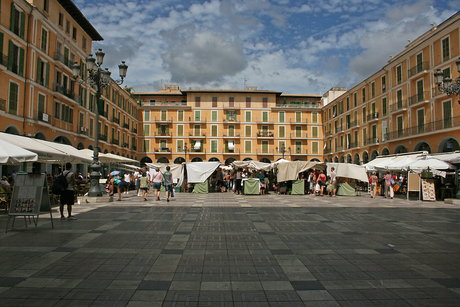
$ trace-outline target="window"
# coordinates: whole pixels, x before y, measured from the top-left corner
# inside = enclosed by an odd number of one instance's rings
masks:
[[[444,79],[447,78],[451,78],[450,67],[448,67],[442,70],[443,71],[443,75]]]
[[[43,8],[45,12],[49,12],[49,0],[44,0],[44,4]]]
[[[280,138],[284,138],[285,136],[285,126],[279,126],[279,136]]]
[[[214,110],[212,110],[211,116],[212,114],[211,119],[214,123],[215,122],[218,120],[218,111]]]
[[[295,119],[296,123],[301,123],[302,120],[302,116],[301,112],[295,112]]]
[[[184,111],[182,110],[178,110],[177,113],[177,120],[182,122],[183,120],[184,122]]]
[[[375,82],[372,82],[371,85],[371,95],[373,99],[375,96]]]
[[[346,102],[346,110],[348,111],[350,108],[350,101],[349,97],[347,97]]]
[[[77,38],[77,28],[75,27],[73,27],[72,36],[72,37],[75,41]]]
[[[10,82],[9,91],[9,96],[8,113],[15,115],[19,115],[17,114],[18,108],[19,90],[19,86],[17,83],[11,82]]]
[[[296,126],[295,129],[295,137],[298,138],[302,137],[302,127],[300,126]]]
[[[72,124],[73,122],[73,109],[69,107],[69,106],[65,104],[61,104],[61,120],[68,123]]]
[[[267,111],[263,111],[262,114],[262,121],[264,122],[268,122],[268,113]]]
[[[269,136],[269,127],[270,126],[264,125],[262,127],[261,135],[264,136]]]
[[[42,28],[41,39],[41,51],[47,53],[48,41],[48,31],[44,28]]]
[[[268,153],[269,151],[269,142],[267,141],[262,141],[262,153]]]
[[[421,79],[416,82],[417,90],[417,100],[415,101],[419,102],[424,100],[424,88],[423,79]]]
[[[194,114],[195,114],[194,121],[200,121],[201,117],[201,111],[197,111],[197,109]]]
[[[422,108],[417,110],[417,132],[420,133],[424,133],[425,131],[425,112],[424,108]]]
[[[355,91],[354,96],[354,107],[358,106],[357,105],[357,94]]]
[[[398,110],[403,108],[402,92],[402,90],[398,90],[397,93],[397,108]]]
[[[246,97],[246,108],[251,108],[251,97]]]
[[[226,116],[227,121],[236,121],[236,111],[227,111]]]
[[[211,140],[211,152],[216,153],[218,150],[218,141],[216,140]]]
[[[383,98],[382,99],[382,110],[383,116],[386,116],[387,114],[387,98],[385,97]]]
[[[343,114],[343,101],[340,101],[339,104],[339,113],[340,115]]]
[[[447,38],[442,39],[442,57],[443,61],[446,61],[450,59],[450,44],[449,37],[445,37]]]
[[[25,16],[24,12],[20,9],[13,3],[11,5],[11,15],[10,26],[10,30],[21,38],[24,39],[25,29]]]
[[[262,101],[262,108],[268,108],[268,98],[263,98]]]
[[[213,108],[217,108],[217,97],[212,97],[212,106]]]
[[[251,137],[252,133],[252,127],[250,126],[245,126],[245,137]]]
[[[24,75],[24,49],[15,45],[10,39],[9,43],[8,56],[8,70],[9,70],[21,76],[22,78]]]
[[[143,145],[143,151],[146,152],[150,152],[150,140],[144,140]]]
[[[366,89],[364,88],[362,88],[362,102],[364,103],[366,100]]]
[[[245,142],[245,153],[251,153],[252,146],[252,142],[247,140]]]
[[[403,131],[404,127],[403,122],[403,116],[401,115],[397,117],[397,127],[398,137],[402,137],[403,135]]]
[[[66,20],[66,27],[65,31],[68,33],[70,33],[70,21],[68,20]]]
[[[367,121],[367,108],[365,107],[363,107],[362,112],[363,119],[363,123],[366,123]]]
[[[230,125],[228,128],[228,136],[232,136],[231,137],[235,136],[235,127],[234,125]]]
[[[194,125],[194,136],[200,136],[201,128],[201,126],[199,125]]]
[[[229,97],[229,107],[233,108],[234,106],[234,101],[235,103],[234,98],[235,97]]]
[[[211,128],[211,136],[213,137],[217,137],[218,131],[218,126],[216,125],[212,125]]]
[[[39,57],[37,59],[37,71],[36,82],[39,84],[48,88],[49,86],[49,79],[50,67],[49,63],[45,62]]]
[[[398,66],[397,66],[396,70],[396,74],[397,84],[401,84],[402,82],[402,66],[400,65]]]
[[[318,127],[314,126],[313,128],[312,126],[312,137],[314,138],[318,138]]]
[[[86,50],[87,46],[87,41],[85,36],[82,36],[82,49]]]
[[[279,121],[280,123],[284,123],[285,121],[285,112],[279,112]]]
[[[161,110],[160,116],[160,120],[162,121],[166,121],[167,119],[167,111],[165,110]]]
[[[63,27],[64,20],[64,16],[60,11],[59,13],[59,18],[58,20],[59,26]]]
[[[311,122],[315,124],[318,122],[318,114],[317,112],[313,112],[312,114],[311,112]]]
[[[39,93],[38,96],[38,103],[37,112],[38,110],[37,119],[39,120],[46,121],[43,116],[45,112],[45,108],[46,96],[42,94]],[[83,113],[80,113],[80,115],[83,115]]]
[[[251,122],[251,111],[246,111],[245,114],[245,121],[247,122]]]
[[[363,138],[363,144],[367,144],[367,128],[363,128],[363,136],[362,134]]]
[[[177,140],[176,144],[177,152],[183,152],[184,145],[184,141],[182,140]]]
[[[382,92],[386,92],[386,76],[382,76],[381,80],[382,84]]]
[[[184,130],[184,125],[177,125],[177,136],[183,136]]]
[[[298,141],[296,141],[295,144],[295,153],[299,154],[302,153],[302,142]]]
[[[150,110],[145,110],[144,113],[144,121],[150,121]]]
[[[318,151],[319,147],[319,142],[317,141],[315,141],[311,143],[312,145],[312,154],[318,154],[319,150]]]
[[[195,97],[195,107],[201,107],[201,97]]]
[[[443,120],[444,128],[448,128],[452,127],[452,101],[450,100],[443,102]]]

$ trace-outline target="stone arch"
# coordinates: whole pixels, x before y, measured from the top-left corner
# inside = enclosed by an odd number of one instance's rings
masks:
[[[169,163],[169,159],[167,157],[163,156],[163,157],[158,158],[156,162],[159,163]]]
[[[292,161],[305,161],[301,158],[297,158]]]
[[[215,157],[210,157],[212,158],[208,159],[208,162],[221,162],[219,158]]]
[[[35,139],[46,140],[46,134],[45,136],[44,132],[40,131],[37,131],[34,135],[34,137]]]
[[[108,153],[108,149],[105,149],[104,152],[104,154],[107,154]]]
[[[247,157],[242,160],[243,161],[253,161],[253,158]]]
[[[119,156],[120,156],[120,152],[119,151],[115,154]]]
[[[350,164],[352,163],[352,158],[351,154],[347,154],[347,163],[351,163]]]
[[[439,143],[437,148],[437,152],[441,153],[442,152],[452,152],[458,150],[460,150],[460,144],[457,138],[456,138],[452,136],[446,136],[448,137],[444,137]]]
[[[339,162],[339,160],[338,156],[335,156],[334,158],[334,162],[337,163]]]
[[[345,159],[344,155],[341,155],[340,158],[339,162],[340,160],[340,163],[345,163]]]
[[[115,154],[115,151],[113,150],[111,150],[111,154]]]
[[[354,156],[353,163],[357,165],[360,165],[360,157],[359,153],[355,153]]]
[[[53,141],[53,142],[69,145],[73,146],[72,145],[72,144],[69,138],[65,135],[60,135],[56,137]]]
[[[146,163],[151,163],[153,162],[151,158],[147,156],[143,157],[140,161],[140,165],[142,166],[145,166]]]
[[[265,158],[262,158],[258,161],[260,162],[267,163],[271,163],[271,160],[269,158],[263,157]]]
[[[200,157],[195,157],[190,161],[193,162],[203,162],[203,159]]]
[[[385,146],[382,150],[381,155],[383,156],[390,155],[390,152],[388,148],[386,147]]]
[[[419,141],[414,147],[414,151],[428,151],[426,152],[430,153],[432,152],[431,147],[429,143],[425,141]]]
[[[80,143],[79,141],[76,148],[79,150],[84,149],[84,145],[83,142],[80,141]]]
[[[181,164],[187,161],[185,159],[184,157],[176,157],[173,162],[175,164]]]
[[[89,150],[94,150],[94,147],[90,144],[88,147]]]
[[[125,157],[125,153],[121,153],[123,154],[120,156]]]
[[[15,125],[11,124],[9,125],[5,128],[4,132],[9,134],[20,135],[20,131],[19,130]]]
[[[369,162],[369,155],[367,151],[364,151],[362,155],[362,163],[365,164]]]
[[[321,162],[320,159],[316,158],[313,158],[309,160],[312,162]]]
[[[372,149],[370,160],[374,160],[378,155],[379,157],[379,154],[377,150],[375,148],[373,151]]]
[[[407,147],[403,144],[398,144],[400,145],[397,145],[394,151],[394,154],[406,153],[409,152]]]
[[[324,163],[328,163],[328,158],[325,158],[324,161]]]
[[[227,165],[231,164],[232,162],[236,161],[236,158],[232,157],[228,157],[230,158],[225,159],[224,164]]]

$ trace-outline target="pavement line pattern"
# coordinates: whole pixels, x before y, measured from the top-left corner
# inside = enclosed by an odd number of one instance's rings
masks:
[[[408,201],[404,199],[371,199],[367,196],[330,198],[305,195],[235,195],[231,193],[215,193],[200,195],[177,192],[168,204],[163,194],[160,201],[145,201],[134,195],[123,195],[121,202],[75,205],[76,221],[54,219],[54,230],[47,215],[40,216],[37,234],[32,226],[26,227],[22,221],[17,221],[15,228],[0,234],[0,306],[265,306],[458,306],[460,301],[460,208],[440,202]],[[7,215],[1,215],[0,227],[6,227]],[[52,215],[56,218],[60,215],[55,210]]]

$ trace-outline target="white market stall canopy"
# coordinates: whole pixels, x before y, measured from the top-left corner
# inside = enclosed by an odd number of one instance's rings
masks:
[[[113,154],[109,153],[100,153],[99,151],[98,156],[98,160],[102,163],[107,164],[128,163],[138,163],[138,161],[128,158]],[[81,149],[79,151],[88,156],[92,158],[94,153],[94,151],[89,149]]]
[[[206,181],[220,165],[221,163],[217,161],[218,162],[192,162],[186,163],[187,171],[187,177],[188,183],[202,183]]]
[[[330,176],[331,171],[331,167],[334,167],[336,172],[336,176],[339,177],[349,178],[359,180],[363,182],[368,182],[368,178],[365,166],[347,163],[327,163],[327,172]]]
[[[4,133],[0,133],[0,139],[17,146],[35,153],[38,155],[38,162],[53,162],[60,163],[64,162],[85,163],[91,163],[92,159],[80,154],[77,154],[78,150],[71,146],[63,144],[21,136]]]
[[[232,165],[236,170],[240,168],[248,168],[248,170],[253,171],[263,170],[264,171],[270,171],[271,167],[271,163],[258,162],[253,160],[249,160],[251,161],[236,161],[232,162]]]
[[[321,162],[311,161],[295,161],[289,162],[278,163],[275,167],[277,168],[277,181],[280,182],[292,180],[297,180],[299,173],[306,171],[313,168],[323,170],[326,168],[326,164]]]
[[[38,155],[35,153],[12,144],[0,139],[0,164],[18,164],[26,162],[32,162],[37,161]]]
[[[177,178],[178,180],[177,186],[181,186],[183,181],[184,175],[184,168],[183,164],[175,164],[169,163],[171,164],[163,163],[146,163],[146,166],[152,169],[157,167],[161,170],[159,171],[164,174],[166,171],[166,167],[170,165],[170,171],[172,174],[173,178]]]

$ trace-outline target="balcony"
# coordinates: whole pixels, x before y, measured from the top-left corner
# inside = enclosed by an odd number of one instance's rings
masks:
[[[129,143],[126,143],[126,142],[122,144],[122,147],[125,148],[129,148]]]
[[[290,133],[290,138],[293,139],[303,139],[308,138],[308,133],[303,133],[305,134],[299,133],[300,134],[296,133]]]
[[[156,138],[172,138],[172,133],[166,134],[168,133],[157,133],[155,131],[153,136]]]
[[[99,140],[107,142],[108,137],[106,136],[108,135],[100,134],[98,136]]]
[[[229,104],[224,104],[222,108],[225,110],[239,110],[240,108],[240,106],[235,104],[234,102],[233,104],[227,103]]]
[[[172,152],[173,151],[169,148],[155,148],[154,151],[156,153],[164,153],[171,154]]]
[[[426,62],[422,62],[413,67],[408,70],[408,78],[409,78],[416,75],[417,74],[423,72],[427,72],[429,68],[429,63],[427,60]]]
[[[119,145],[119,139],[116,139],[112,138],[111,144],[115,145]]]
[[[64,55],[56,52],[55,55],[54,59],[59,61],[65,65],[69,68],[71,69],[71,66],[74,64],[72,63],[71,62],[69,58],[65,58]]]
[[[89,135],[89,131],[88,128],[84,127],[80,127],[79,130],[79,134],[87,136]]]
[[[173,118],[172,117],[168,120],[167,118],[163,117],[157,119],[155,116],[154,120],[155,122],[160,123],[171,123],[173,122]]]
[[[356,142],[350,142],[348,147],[350,148],[348,149],[357,148],[358,146],[358,141],[354,141]]]
[[[356,120],[354,121],[347,122],[347,129],[350,129],[355,127],[358,126],[358,121]]]
[[[335,128],[335,133],[338,133],[343,131],[343,126],[342,125]]]
[[[240,138],[240,134],[236,134],[238,135],[223,135],[223,138],[226,139],[233,139]]]
[[[402,101],[398,101],[395,103],[390,105],[390,112],[394,112],[405,111],[407,110],[407,101],[405,100],[400,100]]]
[[[125,123],[123,124],[123,128],[130,130],[129,129],[129,124]]]
[[[369,138],[364,141],[364,146],[377,144],[379,143],[379,139],[376,137],[372,137],[374,138]]]
[[[182,107],[187,106],[187,102],[142,102],[142,106],[147,106],[164,107]]]
[[[6,112],[6,100],[4,99],[0,99],[0,111],[2,111]]]
[[[256,122],[259,125],[273,125],[275,123],[273,119],[271,120],[265,120],[259,121],[261,120],[257,119]]]
[[[290,119],[290,124],[295,125],[304,125],[308,124],[308,119],[304,119],[303,121],[301,120],[297,121],[299,120],[294,120]]]
[[[429,92],[427,91],[423,92],[422,92],[410,97],[409,96],[408,102],[409,100],[409,106],[415,105],[416,104],[424,102],[429,102],[428,98],[429,96]]]
[[[137,146],[136,145],[132,145],[131,149],[135,151],[137,150]]]
[[[63,86],[57,83],[55,83],[53,89],[54,87],[54,91],[59,93],[67,97],[76,101],[79,100],[79,96],[74,93],[73,92],[72,90],[64,88]]]
[[[327,131],[325,134],[325,137],[328,137],[332,135],[332,132],[331,131]]]
[[[51,122],[52,116],[41,111],[40,110],[37,114],[37,118],[36,119],[43,122],[50,124],[51,124]]]
[[[344,147],[342,146],[337,146],[336,148],[336,152],[339,152],[344,150]]]
[[[453,128],[460,127],[460,116],[455,116],[457,117],[453,117],[441,120],[431,122],[420,125],[415,126],[405,129],[395,131],[385,134],[385,140],[392,140],[421,134],[433,132],[439,132],[440,130]]]
[[[267,149],[263,150],[265,149],[259,150],[261,149],[256,149],[256,155],[264,155],[266,156],[271,155],[269,156],[275,155],[275,151],[273,148],[271,151]]]
[[[308,155],[308,149],[304,149],[304,150],[303,152],[301,148],[294,148],[294,149],[291,153],[291,155]]]
[[[120,119],[115,117],[113,117],[112,120],[112,122],[118,124],[119,126],[120,122]]]
[[[137,128],[132,128],[132,132],[136,134],[137,132]]]
[[[376,120],[378,120],[379,116],[379,113],[377,112],[373,113],[372,113],[367,116],[367,121],[370,122]]]
[[[189,123],[194,124],[200,123],[204,123],[208,122],[206,120],[206,117],[204,120],[200,118],[193,118],[189,117]],[[171,121],[172,123],[172,120]]]
[[[329,148],[325,148],[327,149],[324,149],[324,154],[329,154],[333,151]]]
[[[275,108],[281,109],[285,109],[301,108],[313,108],[317,109],[318,107],[319,109],[323,106],[319,103],[315,103],[314,105],[309,103],[307,104],[297,103],[293,104],[295,103],[286,104],[276,104]]]
[[[222,153],[225,155],[225,154],[229,155],[240,154],[240,150],[238,149],[237,151],[236,149],[232,150],[224,149],[226,150]]]
[[[206,138],[206,133],[195,133],[189,132],[189,137],[192,138],[197,138],[201,139],[202,138]]]
[[[240,121],[235,118],[232,118],[228,119],[223,119],[223,124],[240,124]]]
[[[259,131],[257,134],[257,138],[274,138],[274,136],[273,132],[269,131]]]
[[[0,64],[4,66],[8,66],[8,56],[2,53],[0,53]]]

